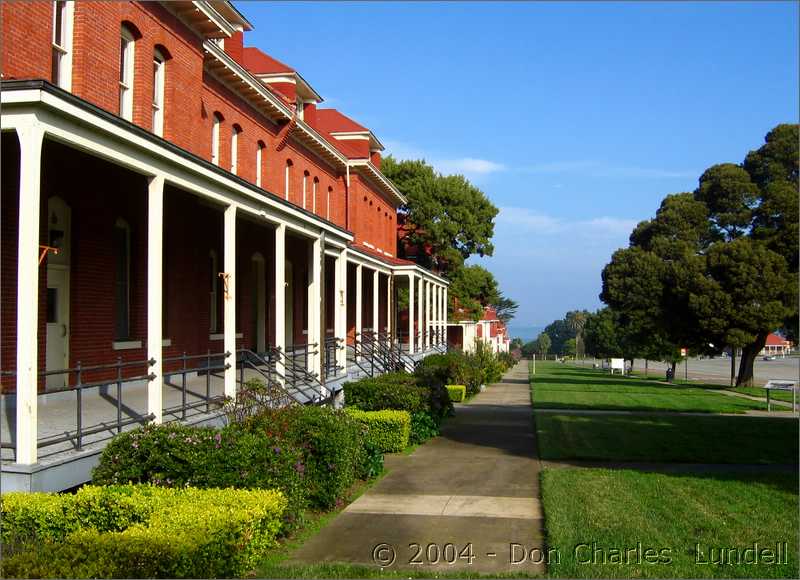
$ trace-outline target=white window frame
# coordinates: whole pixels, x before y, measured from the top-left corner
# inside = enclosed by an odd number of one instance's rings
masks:
[[[285,167],[285,200],[289,201],[290,191],[291,172],[293,165],[291,162],[287,160]]]
[[[166,59],[158,49],[155,48],[153,58],[153,91],[152,114],[152,127],[153,133],[159,136],[163,136],[164,128],[165,104],[164,100],[165,96]]]
[[[302,206],[305,210],[307,206],[307,180],[309,176],[308,172],[304,172],[302,182]]]
[[[219,114],[214,113],[212,123],[211,162],[216,165],[219,165],[220,133],[220,127],[222,120]]]
[[[231,135],[231,172],[236,176],[238,169],[238,139],[239,135],[242,131],[237,125],[233,125]]]
[[[256,159],[256,184],[259,188],[262,185],[263,157],[265,146],[262,142],[257,142]]]
[[[326,219],[330,221],[330,200],[331,190],[329,187],[326,192]]]
[[[74,5],[73,0],[53,0],[52,46],[52,70],[54,74],[53,83],[67,91],[71,91],[72,71],[72,48]],[[62,6],[60,27],[62,38],[56,38],[56,22],[59,4]]]
[[[123,25],[120,34],[121,41],[120,46],[121,56],[120,54],[119,88],[119,116],[129,121],[132,121],[133,113],[133,98],[135,59],[135,39],[132,33]]]
[[[316,176],[312,181],[312,212],[316,214],[317,208],[317,188],[319,180]]]

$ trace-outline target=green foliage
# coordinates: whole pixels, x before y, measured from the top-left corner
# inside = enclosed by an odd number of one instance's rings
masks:
[[[11,555],[5,553],[2,565],[3,577],[142,578],[240,577],[252,570],[266,549],[274,546],[287,502],[281,493],[273,490],[196,489],[192,488],[170,489],[147,486],[118,486],[101,488],[86,486],[73,496],[66,494],[7,494],[2,497],[3,540],[21,542]],[[44,519],[40,529],[28,516],[37,513],[62,514],[61,532],[53,536],[53,526]]]
[[[749,153],[742,165],[728,163],[712,166],[702,174],[697,191],[666,196],[654,219],[640,223],[630,237],[630,248],[616,252],[603,272],[602,300],[618,313],[627,354],[667,355],[681,345],[698,352],[717,352],[725,346],[742,347],[737,386],[751,383],[753,375],[753,362],[770,332],[782,327],[790,336],[797,333],[798,257],[798,155],[798,125],[779,125],[768,134],[764,146]]]
[[[572,338],[575,338],[575,332],[564,319],[554,321],[544,329],[544,333],[547,334],[551,342],[549,351],[553,353],[559,354],[563,353],[566,341]]]
[[[416,258],[421,265],[428,267],[434,266],[439,270],[448,273],[462,264],[465,259],[474,254],[490,256],[494,250],[491,241],[494,231],[494,219],[498,211],[483,192],[460,175],[442,176],[424,161],[398,161],[388,155],[382,161],[382,171],[408,199],[407,203],[401,210],[406,216],[406,223],[409,227],[406,242],[418,247],[430,248],[432,256],[420,251]]]
[[[546,332],[541,332],[537,338],[534,344],[534,351],[543,356],[547,355],[552,345],[552,341],[550,337]]]
[[[116,436],[103,451],[98,465],[93,472],[93,483],[103,485],[130,483],[147,483],[169,487],[191,486],[201,488],[276,488],[281,490],[288,499],[287,522],[294,522],[306,506],[308,484],[305,472],[305,450],[288,439],[285,434],[274,430],[256,433],[243,430],[234,425],[220,430],[171,424],[157,425],[153,424]]]
[[[496,311],[498,319],[507,324],[515,317],[519,304],[515,301],[500,294],[497,300],[492,303]]]
[[[478,264],[456,268],[450,275],[450,281],[449,294],[458,306],[452,317],[457,320],[463,320],[467,319],[477,321],[483,315],[484,306],[495,303],[501,300],[497,282],[493,274]]]
[[[277,435],[291,447],[300,451],[301,457],[294,467],[303,477],[309,500],[313,507],[325,509],[334,506],[336,502],[361,474],[365,460],[365,451],[361,442],[362,426],[343,410],[314,406],[294,406],[272,410],[266,410],[241,425],[241,429],[252,435],[269,439]]]
[[[446,388],[451,401],[454,402],[463,402],[466,397],[466,385],[446,385]]]
[[[409,441],[410,444],[421,444],[434,437],[439,436],[439,423],[430,413],[424,412],[420,412],[411,414],[411,425]]]
[[[407,411],[395,410],[367,411],[350,408],[347,413],[366,428],[365,438],[369,444],[385,453],[400,452],[408,446],[411,423],[411,416]]]

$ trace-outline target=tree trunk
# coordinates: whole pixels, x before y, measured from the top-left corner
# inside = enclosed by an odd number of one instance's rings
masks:
[[[648,361],[649,360],[645,359],[645,377],[648,377]]]
[[[730,382],[730,386],[734,388],[736,374],[735,370],[736,366],[736,347],[732,345],[731,350],[731,361]]]
[[[754,363],[755,359],[764,347],[766,343],[768,332],[760,332],[757,336],[754,342],[749,344],[742,348],[739,371],[736,382],[737,387],[747,386],[748,387],[753,386],[753,379]]]
[[[672,360],[671,365],[671,373],[672,377],[669,382],[674,382],[676,370],[677,362]]]

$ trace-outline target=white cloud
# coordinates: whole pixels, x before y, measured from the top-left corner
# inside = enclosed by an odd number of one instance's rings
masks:
[[[498,233],[512,235],[516,233],[522,233],[526,235],[581,233],[587,236],[603,235],[626,236],[631,232],[638,222],[636,220],[605,216],[581,220],[568,220],[537,212],[528,208],[507,206],[499,208],[499,213],[495,221]]]
[[[423,159],[441,173],[445,175],[454,174],[462,174],[469,178],[473,178],[507,170],[506,166],[497,162],[477,157],[450,157],[446,155],[428,153],[412,145],[406,143],[394,141],[384,141],[386,149],[385,154],[390,154],[399,159]]]
[[[569,161],[540,163],[520,167],[519,170],[527,173],[550,174],[578,174],[590,177],[633,178],[694,178],[698,176],[697,171],[688,171],[653,168],[647,168],[596,161],[584,160],[586,161]]]

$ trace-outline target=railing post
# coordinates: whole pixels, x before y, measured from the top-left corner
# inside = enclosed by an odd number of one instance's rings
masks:
[[[186,420],[186,382],[187,360],[187,356],[185,350],[182,355],[182,415],[181,413],[182,420]]]
[[[122,398],[122,358],[120,355],[117,359],[117,381],[116,385],[117,389],[116,403],[117,409],[117,431],[118,435],[121,431],[122,416],[121,408],[122,410],[121,396]]]
[[[240,385],[244,385],[245,368],[244,367],[245,355],[244,351],[239,351],[239,374],[240,378],[239,381]]]
[[[207,358],[206,381],[206,413],[208,414],[210,411],[210,388],[211,366],[211,353],[210,348],[207,352]]]
[[[76,365],[76,386],[77,408],[76,429],[77,449],[82,450],[82,374],[81,363],[79,360]]]

